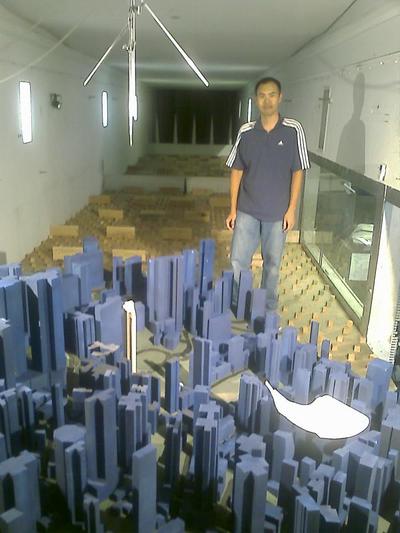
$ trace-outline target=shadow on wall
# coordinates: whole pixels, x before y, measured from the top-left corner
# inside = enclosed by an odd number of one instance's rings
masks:
[[[361,119],[361,114],[364,103],[365,95],[365,74],[359,73],[355,80],[353,88],[353,113],[350,119],[345,125],[340,138],[339,143],[336,162],[346,167],[354,170],[364,175],[365,173],[365,124]]]
[[[2,264],[6,264],[7,260],[6,257],[6,253],[2,251],[0,251],[0,265]]]

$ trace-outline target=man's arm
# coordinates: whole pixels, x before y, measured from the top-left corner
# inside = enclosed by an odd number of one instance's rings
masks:
[[[292,173],[291,188],[290,200],[288,208],[284,216],[283,221],[283,230],[286,232],[290,231],[294,226],[296,221],[296,210],[299,198],[301,193],[304,174],[304,171],[300,169]]]
[[[231,207],[230,212],[226,220],[226,225],[228,229],[232,231],[234,229],[237,212],[237,203],[240,184],[243,174],[243,170],[239,170],[232,167],[231,173],[230,184],[230,193]]]

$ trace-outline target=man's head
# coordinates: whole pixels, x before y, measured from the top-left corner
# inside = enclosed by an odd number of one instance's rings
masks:
[[[279,80],[271,77],[267,77],[258,81],[255,87],[255,101],[258,109],[263,117],[269,117],[278,113],[279,106],[282,99],[281,84]]]

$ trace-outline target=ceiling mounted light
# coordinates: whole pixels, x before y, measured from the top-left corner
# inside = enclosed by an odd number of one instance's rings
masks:
[[[193,61],[168,30],[144,0],[130,0],[130,4],[127,25],[123,28],[83,82],[84,86],[88,85],[92,78],[113,48],[127,30],[129,35],[128,44],[122,47],[128,52],[128,69],[129,73],[128,78],[128,119],[129,141],[131,147],[133,144],[133,126],[134,122],[138,117],[138,106],[136,84],[136,17],[141,14],[143,7],[145,8],[170,41],[176,48],[191,68],[204,84],[207,88],[210,84]]]

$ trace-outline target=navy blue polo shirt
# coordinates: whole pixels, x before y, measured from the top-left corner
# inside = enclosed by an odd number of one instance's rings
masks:
[[[301,169],[306,170],[310,167],[304,130],[299,122],[293,119],[280,117],[275,127],[269,132],[265,131],[260,120],[244,124],[240,129],[235,143],[225,164],[229,167],[243,171],[239,192],[237,209],[263,221],[274,222],[282,219],[289,205],[292,173]]]

